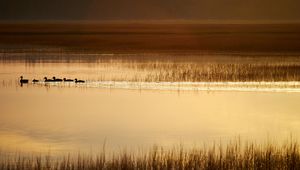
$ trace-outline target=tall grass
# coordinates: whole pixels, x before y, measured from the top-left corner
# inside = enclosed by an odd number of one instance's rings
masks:
[[[126,72],[131,74],[126,74],[126,76],[120,76],[116,75],[112,80],[125,81],[132,81],[155,82],[259,82],[264,81],[268,82],[283,81],[300,81],[300,64],[296,63],[270,63],[272,64],[265,63],[188,63],[166,62],[150,62],[144,63],[132,62],[127,63],[121,63],[115,64],[117,68],[126,70]],[[112,67],[114,64],[110,64]]]
[[[86,78],[91,80],[108,81],[160,82],[242,82],[249,81],[256,82],[265,81],[269,82],[280,81],[300,81],[300,56],[257,56],[211,55],[186,55],[164,54],[131,54],[115,55],[79,54],[62,53],[41,54],[29,53],[20,54],[8,53],[0,54],[0,64],[15,63],[28,63],[30,67],[39,66],[43,66],[47,64],[57,67],[70,66],[70,71],[82,73],[86,73]]]
[[[245,64],[241,63],[227,64],[222,63],[206,64],[200,63],[202,64],[187,63],[183,64],[177,63],[157,63],[155,64],[141,64],[136,66],[138,70],[147,70],[148,74],[145,78],[145,81],[154,81],[187,82],[215,82],[228,81],[233,82],[256,81],[300,81],[300,65],[296,64]]]
[[[264,145],[259,145],[254,143],[242,145],[238,142],[225,145],[214,145],[209,147],[189,149],[185,149],[181,147],[166,150],[163,148],[155,146],[150,151],[143,154],[136,154],[124,151],[122,152],[113,154],[108,158],[105,152],[93,156],[91,155],[77,154],[76,156],[72,155],[68,155],[60,157],[51,157],[50,155],[24,156],[20,155],[10,156],[6,156],[2,154],[0,162],[0,170],[75,170],[126,169],[199,169],[205,169],[209,170],[218,169],[222,170],[231,169],[290,169],[300,169],[300,153],[298,143],[294,142],[278,146],[270,144]]]

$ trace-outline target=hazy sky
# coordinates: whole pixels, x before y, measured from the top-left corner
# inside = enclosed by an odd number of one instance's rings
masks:
[[[164,19],[174,20],[178,19],[201,20],[213,19],[214,20],[225,19],[232,20],[300,20],[300,0],[0,0],[0,20],[78,20],[132,20],[138,20],[151,19],[155,20]]]

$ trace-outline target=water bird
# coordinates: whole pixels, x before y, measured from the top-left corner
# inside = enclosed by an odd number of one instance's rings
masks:
[[[53,81],[56,82],[62,82],[64,80],[60,79],[56,79],[56,77],[53,77]]]
[[[44,77],[45,82],[55,82],[51,79],[47,79],[47,77]]]
[[[75,80],[75,83],[85,83],[85,81],[83,80],[77,80],[77,77]]]
[[[39,80],[33,79],[32,82],[35,83],[39,82]]]
[[[73,82],[74,80],[73,79],[69,79],[63,78],[63,81],[66,82]]]
[[[23,79],[23,76],[20,76],[20,82],[21,84],[25,83],[23,84],[28,83],[28,79]]]

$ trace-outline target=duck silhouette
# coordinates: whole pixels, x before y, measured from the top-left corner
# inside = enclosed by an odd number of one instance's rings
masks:
[[[21,84],[25,84],[28,83],[28,79],[23,79],[23,76],[20,76],[20,82]]]
[[[64,80],[60,79],[56,79],[56,77],[53,77],[53,81],[56,82],[62,82]]]
[[[33,79],[32,82],[35,83],[39,82],[39,80]]]
[[[55,82],[51,79],[47,79],[47,77],[44,77],[44,79],[45,81],[43,82]]]
[[[74,80],[73,79],[69,79],[63,78],[63,81],[66,82],[73,82]]]
[[[75,80],[75,83],[85,83],[85,81],[83,80],[77,80],[77,77]]]

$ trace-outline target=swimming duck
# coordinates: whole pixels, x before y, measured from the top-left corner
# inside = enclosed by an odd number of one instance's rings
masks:
[[[47,77],[44,77],[45,82],[55,82],[51,79],[47,79]]]
[[[63,78],[63,81],[66,82],[73,82],[74,80],[73,79],[69,79]]]
[[[21,84],[25,83],[23,84],[28,83],[28,79],[23,79],[23,76],[20,76],[20,82]]]
[[[77,80],[77,77],[75,80],[75,83],[85,83],[85,81],[83,80]]]
[[[39,80],[33,79],[32,82],[35,83],[39,82]]]
[[[56,79],[56,77],[53,77],[53,81],[56,82],[62,82],[64,80],[60,79]]]

